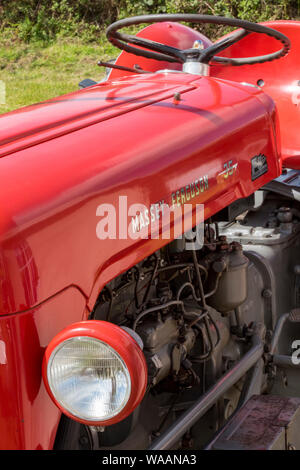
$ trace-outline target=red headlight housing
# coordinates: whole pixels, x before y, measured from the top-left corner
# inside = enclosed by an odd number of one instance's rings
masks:
[[[92,320],[80,322],[70,325],[53,338],[45,352],[43,364],[43,379],[49,395],[62,412],[71,418],[84,424],[95,426],[105,426],[114,424],[124,419],[134,411],[144,397],[147,384],[147,367],[144,355],[139,345],[127,331],[109,322]]]

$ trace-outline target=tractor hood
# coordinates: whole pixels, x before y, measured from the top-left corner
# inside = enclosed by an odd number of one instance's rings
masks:
[[[193,88],[189,83],[193,81],[194,77],[185,75],[179,78],[173,75],[167,80],[142,80],[123,78],[108,83],[104,82],[94,86],[40,103],[29,106],[0,116],[0,157],[4,156],[42,142],[112,118],[170,97],[177,92],[184,92]]]
[[[159,209],[162,204],[186,208],[188,202],[191,206],[189,219],[184,221],[184,232],[195,225],[195,207],[200,204],[204,205],[204,217],[209,217],[240,198],[245,198],[281,173],[281,162],[276,139],[277,116],[274,102],[259,89],[211,77],[201,77],[173,71],[133,76],[110,81],[4,115],[0,119],[0,314],[10,314],[30,309],[70,286],[76,286],[85,297],[91,309],[103,285],[171,241],[167,238],[128,237],[127,226],[140,235],[153,218],[159,219]],[[107,229],[106,224],[111,224],[111,233],[102,235]],[[137,205],[142,208],[133,214],[130,210]],[[108,212],[113,218],[105,221]]]

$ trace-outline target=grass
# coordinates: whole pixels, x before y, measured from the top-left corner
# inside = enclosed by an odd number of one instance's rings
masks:
[[[6,104],[0,104],[0,113],[4,113],[21,107],[67,93],[78,89],[78,83],[85,78],[91,78],[99,82],[104,76],[105,70],[96,65],[99,60],[108,60],[118,55],[119,51],[108,43],[104,34],[100,37],[99,41],[86,44],[79,38],[61,38],[50,44],[33,43],[27,44],[16,39],[10,34],[0,38],[0,80],[5,83],[6,95]]]

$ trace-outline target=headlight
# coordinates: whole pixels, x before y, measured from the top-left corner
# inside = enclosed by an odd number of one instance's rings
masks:
[[[45,354],[43,369],[44,382],[51,397],[56,404],[68,416],[86,424],[95,425],[107,425],[115,423],[123,419],[133,411],[143,398],[147,381],[147,371],[145,359],[141,349],[135,340],[123,329],[110,323],[101,321],[86,321],[72,325],[57,335],[50,343]]]

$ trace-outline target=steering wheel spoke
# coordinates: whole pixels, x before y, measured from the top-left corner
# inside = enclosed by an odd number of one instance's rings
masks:
[[[117,39],[111,39],[110,42],[117,47],[122,50],[124,50],[137,56],[141,56],[144,57],[161,61],[165,61],[169,62],[178,63],[178,59],[170,56],[170,55],[160,53],[156,53],[142,49],[138,47],[133,47]],[[155,54],[155,57],[153,57],[153,54]],[[134,48],[134,53],[133,51]]]
[[[229,36],[221,40],[216,42],[211,46],[210,46],[204,50],[202,52],[201,62],[206,63],[208,64],[211,59],[218,53],[226,49],[232,45],[239,41],[251,33],[247,32],[244,28],[233,33]],[[226,63],[226,57],[222,58],[222,63]]]
[[[157,52],[161,52],[161,44],[151,40],[144,38],[138,38],[140,37],[125,34],[119,35],[121,34],[117,33],[117,37],[118,39],[137,46],[140,47],[152,50]],[[180,49],[165,45],[164,46],[164,55],[170,56],[171,58],[175,58],[179,61],[183,63],[185,61],[185,57],[184,53]]]

